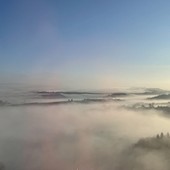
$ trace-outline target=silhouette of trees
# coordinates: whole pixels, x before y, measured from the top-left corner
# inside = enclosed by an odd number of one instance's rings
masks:
[[[140,139],[134,146],[136,147],[151,149],[161,149],[166,148],[170,150],[170,135],[168,131],[166,135],[161,132],[162,133],[158,134],[154,137],[149,137]]]
[[[160,137],[158,133],[156,137],[158,140]]]

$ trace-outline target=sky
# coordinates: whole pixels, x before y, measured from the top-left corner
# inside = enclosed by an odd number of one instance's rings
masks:
[[[0,83],[16,84],[21,83],[36,85],[53,86],[56,88],[65,89],[108,89],[120,87],[133,87],[138,86],[157,87],[170,89],[170,80],[168,80],[170,71],[170,20],[170,0],[106,0],[14,0],[0,0]]]

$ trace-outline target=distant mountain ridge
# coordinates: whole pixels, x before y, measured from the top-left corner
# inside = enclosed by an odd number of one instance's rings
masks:
[[[118,92],[117,93],[113,93],[107,96],[110,97],[123,97],[128,95],[128,93]]]
[[[148,98],[149,99],[166,99],[164,100],[168,99],[169,101],[170,97],[170,94],[160,94],[162,95],[158,95],[154,97]]]

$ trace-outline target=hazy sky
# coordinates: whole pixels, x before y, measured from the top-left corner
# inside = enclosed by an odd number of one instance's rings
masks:
[[[168,80],[170,71],[170,0],[74,0],[0,0],[0,74],[1,82],[17,83],[18,82],[26,82],[54,85],[60,88],[110,88],[124,86],[145,86],[162,87],[166,88],[170,87],[170,80]]]

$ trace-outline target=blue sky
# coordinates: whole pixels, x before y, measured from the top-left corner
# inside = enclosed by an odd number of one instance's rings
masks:
[[[123,86],[150,86],[168,88],[170,81],[168,81],[168,74],[170,71],[170,20],[170,0],[156,0],[67,0],[1,0],[0,7],[0,76],[2,81],[10,83],[19,82],[27,82],[35,84],[53,85],[59,88],[109,88]]]

